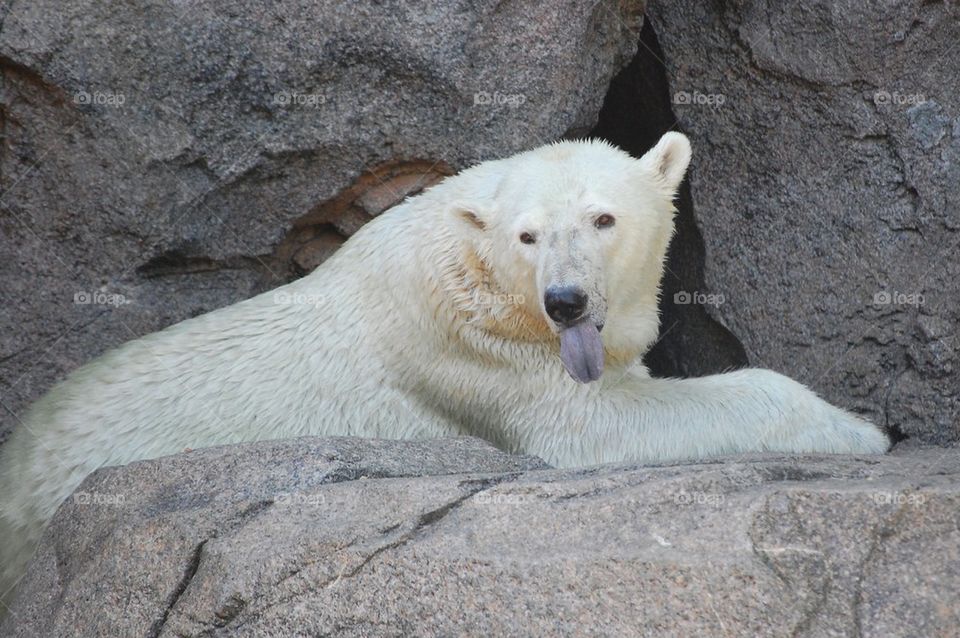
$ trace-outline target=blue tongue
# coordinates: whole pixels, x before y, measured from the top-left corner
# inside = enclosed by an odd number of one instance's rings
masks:
[[[603,344],[598,329],[591,321],[587,320],[568,328],[563,329],[560,334],[561,344],[561,359],[566,370],[574,380],[580,383],[587,383],[599,379],[603,372],[604,360]]]

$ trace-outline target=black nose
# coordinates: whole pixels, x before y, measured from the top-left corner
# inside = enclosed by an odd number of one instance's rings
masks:
[[[574,286],[548,288],[545,293],[544,300],[546,312],[551,319],[559,324],[570,324],[581,318],[586,312],[588,297],[583,291]]]

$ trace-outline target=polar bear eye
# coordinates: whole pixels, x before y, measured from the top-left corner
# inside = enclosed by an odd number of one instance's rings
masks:
[[[596,228],[600,229],[612,227],[615,223],[615,219],[612,215],[608,214],[601,214],[594,220],[594,224]]]
[[[519,237],[520,241],[525,244],[534,244],[536,240],[532,234],[528,232],[522,232]]]

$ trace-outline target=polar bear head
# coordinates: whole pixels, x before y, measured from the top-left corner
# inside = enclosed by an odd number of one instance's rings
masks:
[[[673,229],[673,200],[692,156],[689,142],[684,135],[670,131],[639,160],[603,141],[563,141],[499,160],[482,163],[449,180],[453,187],[451,213],[456,217],[468,308],[487,330],[500,338],[557,343],[564,366],[572,378],[583,383],[599,379],[606,359],[627,365],[643,353],[656,339],[658,328],[657,300],[665,255]]]

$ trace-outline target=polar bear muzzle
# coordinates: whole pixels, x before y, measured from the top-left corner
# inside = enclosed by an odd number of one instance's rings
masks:
[[[599,379],[602,374],[604,365],[604,351],[598,328],[588,314],[589,296],[578,286],[565,285],[548,287],[544,295],[544,309],[552,321],[560,328],[561,358],[565,368],[572,378],[579,383],[587,383]]]

